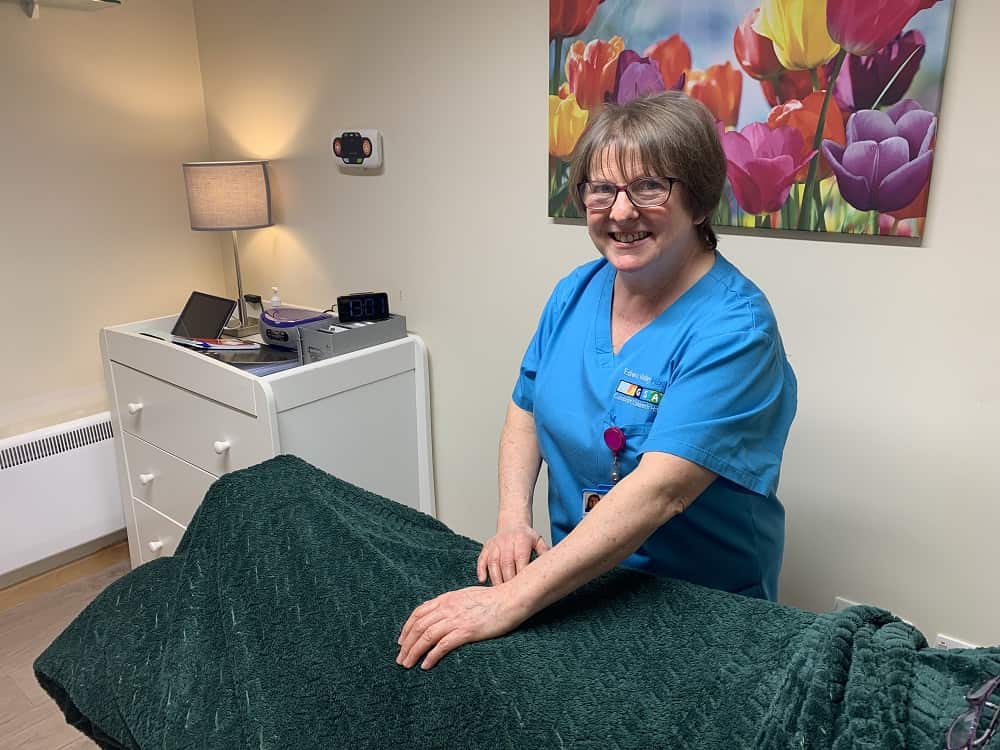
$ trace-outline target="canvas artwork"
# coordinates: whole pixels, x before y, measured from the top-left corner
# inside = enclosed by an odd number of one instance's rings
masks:
[[[715,116],[727,162],[727,184],[713,219],[714,225],[890,236],[920,237],[924,232],[953,0],[576,0],[550,0],[549,59],[549,216],[581,217],[571,198],[576,187],[568,184],[568,158],[591,116],[608,102],[623,103],[635,97],[669,89],[681,90],[704,103]]]

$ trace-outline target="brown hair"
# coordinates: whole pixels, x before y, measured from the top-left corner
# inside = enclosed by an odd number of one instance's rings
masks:
[[[623,105],[605,104],[590,121],[572,153],[569,180],[574,202],[584,212],[576,186],[589,179],[592,165],[611,149],[615,151],[619,167],[624,174],[638,161],[650,176],[677,177],[685,186],[681,193],[686,208],[692,215],[706,217],[697,226],[698,233],[707,247],[714,250],[719,242],[709,220],[721,198],[726,178],[727,161],[716,130],[715,118],[703,104],[678,91],[667,91],[654,95],[635,99]]]

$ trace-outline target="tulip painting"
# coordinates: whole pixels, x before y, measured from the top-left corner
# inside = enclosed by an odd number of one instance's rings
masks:
[[[597,0],[549,0],[549,216],[579,217],[567,179],[573,151],[590,121],[601,110],[668,89],[682,90],[703,104],[714,117],[728,164],[724,195],[712,218],[714,226],[920,237],[925,231],[950,22],[955,0]]]

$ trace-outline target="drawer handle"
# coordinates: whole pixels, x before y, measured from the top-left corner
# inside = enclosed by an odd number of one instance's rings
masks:
[[[156,553],[160,552],[164,546],[162,540],[149,541],[148,546],[151,552]]]
[[[127,408],[130,415],[135,415],[139,413],[143,409],[143,405],[140,401],[139,403],[128,403]]]
[[[151,473],[139,474],[139,480],[142,485],[147,485],[151,483],[155,477],[155,475]]]
[[[228,439],[223,441],[214,441],[214,450],[217,454],[221,454],[225,453],[231,448],[231,443]]]

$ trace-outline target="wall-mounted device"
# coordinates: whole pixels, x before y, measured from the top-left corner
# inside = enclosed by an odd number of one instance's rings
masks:
[[[365,169],[378,169],[382,164],[383,158],[382,137],[380,131],[376,129],[339,130],[332,138],[331,149],[336,159],[342,162],[344,166]]]

